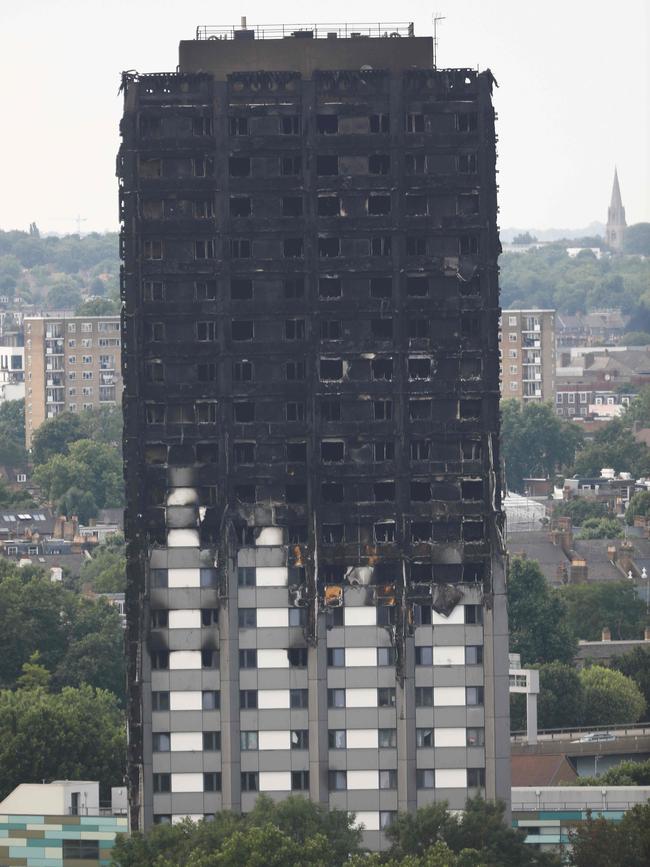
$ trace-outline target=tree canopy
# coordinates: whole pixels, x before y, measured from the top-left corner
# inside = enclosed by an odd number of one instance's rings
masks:
[[[642,636],[645,623],[645,606],[637,596],[632,582],[622,579],[618,581],[608,581],[565,585],[555,591],[563,601],[566,619],[569,629],[579,640],[600,640],[603,627],[610,627],[613,639],[617,640],[638,638]]]
[[[573,867],[646,867],[650,862],[650,803],[636,806],[624,814],[620,822],[615,822],[602,818],[594,818],[590,815],[587,820],[576,825],[570,836],[569,864]]]
[[[635,682],[618,671],[600,666],[591,666],[580,671],[580,678],[583,690],[583,700],[582,723],[587,726],[598,725],[628,724],[636,722],[643,717],[646,707],[645,699]]]
[[[630,677],[634,680],[644,696],[648,710],[650,707],[650,647],[645,646],[641,647],[637,646],[627,653],[615,658],[611,661],[611,667]]]

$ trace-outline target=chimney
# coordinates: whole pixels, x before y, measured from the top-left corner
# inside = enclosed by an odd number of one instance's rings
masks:
[[[601,639],[603,642],[607,641],[611,641],[611,631],[609,627],[604,627],[602,630]]]

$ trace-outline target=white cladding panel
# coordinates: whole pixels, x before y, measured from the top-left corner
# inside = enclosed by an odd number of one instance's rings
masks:
[[[378,729],[348,729],[346,736],[347,749],[378,749]]]
[[[434,706],[463,706],[466,702],[466,696],[465,687],[434,687]]]
[[[283,536],[283,529],[280,527],[265,527],[260,530],[255,541],[256,546],[282,546],[284,541]]]
[[[291,750],[290,734],[290,730],[274,731],[266,731],[260,730],[258,734],[258,746],[259,750]]]
[[[347,667],[377,667],[377,651],[376,647],[349,647],[345,649],[345,661]]]
[[[203,773],[171,773],[171,789],[172,793],[189,792],[203,792]]]
[[[169,655],[169,670],[200,670],[202,666],[201,651],[172,651]]]
[[[202,695],[201,691],[170,691],[170,711],[197,710],[202,710]]]
[[[202,732],[170,732],[170,744],[172,752],[202,751]]]
[[[179,588],[196,588],[200,587],[200,568],[170,568],[168,571],[168,586],[170,589]]]
[[[274,690],[258,690],[258,709],[286,709],[290,708],[290,691],[287,689],[278,689]]]
[[[376,612],[377,610],[375,606],[344,607],[344,622],[346,626],[353,626],[376,625]]]
[[[258,566],[256,569],[256,584],[258,587],[273,586],[287,586],[288,582],[288,571],[287,567],[262,567]]]
[[[435,611],[432,611],[432,625],[459,625],[464,624],[464,604],[459,604],[451,611],[448,617],[445,616]]]
[[[266,771],[264,772],[259,772],[259,791],[291,791],[291,771]]]
[[[466,747],[466,729],[458,727],[440,727],[434,729],[434,743],[435,747]]]
[[[257,627],[288,627],[288,608],[257,608]]]
[[[346,691],[346,707],[377,707],[377,688],[348,688]]]
[[[178,824],[182,822],[187,819],[189,819],[194,822],[202,821],[204,818],[204,814],[173,814],[171,820],[173,825]]]
[[[465,768],[457,769],[435,769],[435,788],[467,788],[467,772]]]
[[[200,609],[181,609],[177,610],[170,610],[168,616],[169,629],[180,629],[178,628],[194,629],[201,628],[201,613]]]
[[[257,664],[259,669],[266,668],[289,668],[288,654],[286,649],[258,649],[257,654]]]
[[[433,662],[434,666],[461,665],[465,665],[465,650],[464,646],[433,646]]]
[[[380,819],[378,811],[355,811],[355,823],[357,827],[363,827],[363,829],[369,831],[376,830],[380,830]]]
[[[347,790],[358,790],[379,789],[378,770],[347,770]]]
[[[195,529],[171,529],[167,531],[167,546],[171,548],[184,547],[199,547],[199,532]]]

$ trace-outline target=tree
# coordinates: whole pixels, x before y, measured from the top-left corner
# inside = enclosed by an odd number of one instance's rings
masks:
[[[49,502],[54,503],[60,502],[68,497],[71,487],[91,494],[97,508],[116,507],[123,505],[122,458],[116,449],[103,443],[85,439],[80,439],[68,445],[68,455],[56,455],[38,466],[34,473],[34,481],[40,486]]]
[[[97,316],[110,315],[119,313],[120,308],[118,303],[110,299],[104,298],[91,298],[80,303],[74,314],[78,316]],[[102,281],[98,281],[103,289],[106,290]]]
[[[109,406],[104,406],[97,409],[84,410],[79,416],[84,430],[84,438],[107,444],[121,447],[123,420],[121,407]]]
[[[626,812],[619,823],[601,817],[594,819],[590,813],[586,821],[578,823],[570,834],[569,863],[573,867],[646,867],[650,862],[650,803],[638,805]]]
[[[582,434],[576,426],[559,418],[550,405],[539,403],[521,403],[515,400],[506,400],[501,403],[501,449],[508,486],[514,490],[523,491],[523,478],[528,477],[552,477],[557,467],[573,464],[576,448],[581,442]]]
[[[620,538],[623,534],[623,530],[619,521],[614,518],[588,518],[583,523],[582,530],[579,538],[584,539],[607,539]]]
[[[34,434],[32,441],[32,458],[36,466],[43,464],[53,457],[67,454],[69,444],[83,437],[85,432],[80,417],[74,413],[66,411],[42,423]]]
[[[638,223],[627,227],[623,239],[623,249],[625,253],[632,254],[636,254],[646,256],[650,256],[650,223]]]
[[[117,547],[104,543],[95,548],[92,554],[92,559],[84,561],[80,571],[81,582],[90,584],[93,591],[99,593],[124,592],[126,581],[126,563],[124,546]]]
[[[588,726],[636,723],[642,716],[646,708],[645,699],[634,681],[620,672],[600,666],[592,666],[581,670],[580,675],[584,695],[583,724]]]
[[[522,245],[533,244],[538,242],[538,238],[530,233],[528,230],[515,236],[512,243],[516,245]]]
[[[24,400],[4,401],[0,406],[0,464],[7,467],[18,468],[24,467],[27,462],[27,454],[24,446],[25,436]]]
[[[520,653],[523,665],[558,661],[569,663],[573,658],[577,648],[577,642],[567,622],[565,604],[555,591],[549,589],[537,563],[514,556],[510,562],[508,581],[508,605],[510,629],[510,647],[512,651]]]
[[[613,659],[610,664],[612,668],[621,672],[634,680],[644,696],[647,706],[650,710],[650,647],[636,647],[627,653]]]
[[[643,331],[636,331],[634,332],[629,332],[622,335],[619,342],[621,346],[645,346],[650,344],[650,333]]]
[[[650,786],[650,759],[645,761],[623,761],[597,776],[585,777],[581,776],[577,778],[573,785],[590,786]]]
[[[595,434],[592,442],[585,446],[576,456],[574,467],[575,473],[580,476],[595,477],[599,476],[602,468],[612,468],[617,472],[630,472],[637,478],[650,473],[650,451],[645,444],[636,442],[625,418],[611,420],[606,426]]]
[[[78,689],[66,688],[59,694],[51,694],[41,688],[0,691],[0,800],[19,784],[57,779],[99,779],[104,791],[123,782],[126,749],[124,721],[115,697],[108,692],[85,685]]]
[[[95,499],[90,491],[83,491],[79,488],[73,486],[67,490],[57,503],[57,511],[59,515],[71,516],[76,515],[81,523],[86,524],[97,515],[98,509]]]
[[[552,728],[575,727],[580,725],[583,714],[583,689],[579,674],[573,665],[557,662],[553,662],[540,666],[540,691],[538,702],[539,726],[544,729]]]
[[[615,640],[635,638],[642,634],[645,620],[645,606],[637,596],[632,582],[622,580],[568,585],[557,589],[556,593],[560,596],[565,606],[567,622],[572,633],[582,640],[600,640],[603,627],[609,627]]]
[[[47,294],[47,303],[49,308],[53,310],[74,310],[79,307],[81,300],[81,294],[78,287],[70,279],[64,279],[54,284],[49,290]]]
[[[437,841],[420,856],[409,855],[402,859],[395,859],[391,858],[387,860],[385,856],[378,854],[357,856],[349,862],[349,867],[488,867],[482,855],[474,849],[464,849],[457,854],[452,851],[447,844],[441,841]]]
[[[581,526],[586,519],[593,518],[602,518],[611,516],[606,504],[586,497],[579,496],[572,499],[563,501],[554,507],[553,513],[555,517],[570,517],[572,521],[572,526]]]
[[[625,515],[627,524],[631,526],[634,524],[634,520],[636,516],[647,517],[650,513],[650,491],[640,491],[631,496]]]

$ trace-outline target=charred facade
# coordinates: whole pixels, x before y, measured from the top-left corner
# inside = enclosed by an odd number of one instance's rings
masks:
[[[123,270],[123,359],[127,504],[130,805],[133,827],[252,806],[259,792],[302,791],[316,801],[357,812],[373,849],[395,812],[444,798],[457,809],[474,790],[509,800],[507,644],[498,453],[499,367],[495,139],[490,72],[431,69],[431,39],[413,37],[411,28],[399,38],[289,36],[261,41],[253,30],[181,43],[180,72],[154,75],[123,74],[125,105],[118,162]]]

